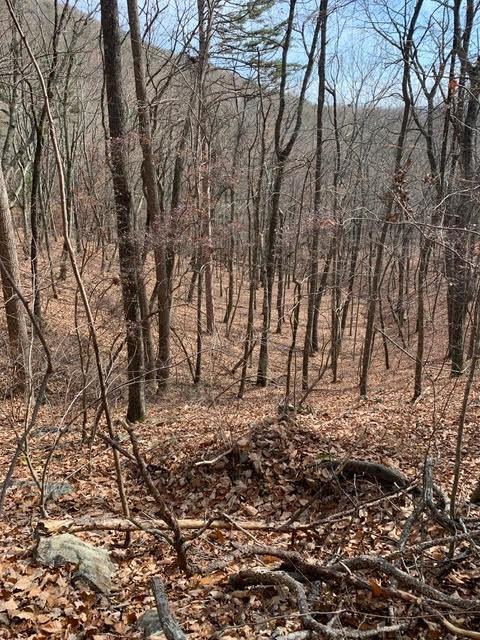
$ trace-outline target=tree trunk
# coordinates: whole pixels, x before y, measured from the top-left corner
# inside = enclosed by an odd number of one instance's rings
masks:
[[[39,226],[39,202],[40,180],[41,162],[43,153],[44,133],[45,107],[41,113],[39,122],[36,128],[36,141],[32,171],[30,202],[30,259],[33,297],[33,312],[38,322],[41,323],[41,308],[40,287],[38,269]]]
[[[145,413],[144,388],[144,370],[143,345],[138,291],[139,265],[139,252],[134,236],[132,196],[130,191],[127,166],[126,125],[121,59],[121,39],[117,0],[101,0],[101,21],[104,50],[104,69],[108,110],[111,166],[116,212],[121,283],[125,318],[128,365],[128,399],[127,420],[132,422],[143,420]]]
[[[463,101],[459,101],[459,112],[462,118],[458,131],[461,173],[461,178],[457,184],[458,192],[450,200],[446,216],[447,242],[445,254],[446,272],[448,281],[447,298],[447,306],[449,314],[449,354],[451,358],[451,372],[454,377],[460,375],[464,368],[464,333],[468,307],[471,300],[471,271],[468,252],[469,246],[467,232],[472,222],[476,205],[471,189],[475,188],[477,180],[477,171],[475,167],[476,139],[476,132],[479,109],[480,83],[480,61],[473,65],[468,61],[468,41],[465,37],[473,19],[473,4],[467,3],[466,23],[462,48],[459,52],[463,68],[467,70],[469,81],[465,114],[463,117]],[[454,6],[455,33],[457,43],[461,43],[459,11],[461,3],[457,1]]]
[[[265,261],[266,261],[263,304],[263,317],[257,378],[257,385],[265,387],[267,383],[268,359],[268,346],[271,315],[272,295],[277,257],[277,237],[279,221],[281,190],[285,168],[299,134],[303,119],[303,110],[307,88],[310,79],[315,57],[320,29],[324,17],[320,11],[317,16],[314,32],[308,53],[308,59],[303,78],[297,105],[293,130],[284,145],[282,145],[282,134],[286,105],[287,65],[295,14],[296,0],[290,0],[285,36],[282,48],[281,75],[279,91],[279,106],[275,122],[274,139],[276,164],[272,189]]]
[[[416,0],[414,9],[405,38],[405,44],[403,51],[402,95],[404,104],[401,125],[397,140],[391,188],[387,199],[384,218],[379,235],[369,301],[367,307],[367,317],[361,367],[360,382],[359,386],[361,397],[366,396],[368,385],[368,376],[375,332],[374,327],[381,276],[384,249],[392,213],[395,206],[395,196],[401,188],[404,175],[402,167],[402,161],[410,116],[411,106],[409,91],[409,83],[413,37],[417,21],[423,4],[423,0]]]
[[[170,320],[169,281],[166,268],[166,234],[161,230],[162,220],[160,202],[152,146],[152,140],[149,109],[146,90],[144,63],[137,0],[128,0],[128,9],[131,45],[135,79],[139,128],[139,136],[143,159],[143,165],[142,178],[147,201],[148,217],[155,239],[154,246],[158,302],[158,343],[157,376],[159,388],[163,388],[166,384],[169,374],[170,346]]]
[[[8,195],[2,169],[0,165],[0,271],[4,300],[11,358],[14,372],[13,376],[14,386],[19,390],[24,388],[26,384],[26,365],[25,361],[28,344],[28,338],[25,314],[25,310],[22,303],[18,297],[16,291],[21,290],[20,273],[13,226],[9,204]]]
[[[320,8],[323,17],[320,40],[320,50],[318,64],[318,82],[316,128],[316,144],[314,190],[314,205],[312,239],[310,254],[310,263],[309,267],[307,316],[302,365],[302,387],[305,391],[308,387],[309,363],[310,355],[314,352],[313,338],[315,323],[318,284],[320,217],[321,185],[323,160],[323,114],[325,99],[326,48],[327,44],[327,18],[328,0],[322,0]]]
[[[214,306],[212,264],[212,219],[210,176],[211,149],[207,128],[206,83],[209,67],[209,47],[212,36],[212,28],[213,10],[210,4],[204,0],[197,0],[199,52],[197,63],[197,93],[198,97],[197,130],[197,145],[196,149],[197,157],[198,187],[197,187],[199,206],[201,234],[201,244],[200,251],[201,267],[204,277],[206,324],[206,334],[213,334],[214,328]]]
[[[171,297],[173,273],[175,264],[175,254],[174,245],[176,233],[176,221],[178,213],[177,209],[180,203],[180,199],[182,188],[182,179],[184,171],[184,153],[187,141],[187,137],[191,124],[191,117],[189,112],[184,123],[179,143],[177,147],[172,180],[170,209],[169,230],[166,252],[166,268],[169,285],[170,299],[169,297],[170,307],[172,301]]]

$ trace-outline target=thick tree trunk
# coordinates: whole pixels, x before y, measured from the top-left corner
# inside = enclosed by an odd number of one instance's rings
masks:
[[[458,194],[451,198],[446,216],[447,240],[445,255],[446,271],[448,281],[447,298],[447,306],[449,314],[449,354],[451,358],[451,372],[454,377],[460,375],[464,368],[464,336],[468,307],[471,300],[471,269],[469,263],[469,247],[467,231],[470,227],[475,213],[476,204],[471,190],[477,185],[477,171],[475,167],[476,139],[476,131],[479,111],[480,81],[480,62],[473,65],[466,61],[467,52],[462,51],[462,59],[466,64],[469,79],[468,98],[465,115],[461,124],[459,138],[461,178],[458,184]],[[456,3],[457,11],[460,6]]]
[[[17,295],[16,290],[21,290],[20,273],[13,226],[9,204],[8,195],[2,169],[0,165],[0,269],[7,324],[11,359],[14,371],[13,378],[15,387],[21,389],[25,387],[26,381],[26,365],[25,361],[28,344],[28,338],[24,306]]]
[[[453,376],[462,375],[464,368],[464,342],[465,324],[470,301],[471,275],[468,260],[468,255],[466,229],[469,227],[473,208],[470,193],[456,195],[449,204],[450,209],[445,218],[445,224],[447,228],[446,236],[448,240],[445,251],[445,257],[446,273],[448,285],[447,290],[447,305],[449,320],[449,355],[451,359],[451,372]]]
[[[139,251],[134,235],[132,198],[129,185],[127,165],[126,130],[126,118],[122,77],[121,54],[121,40],[117,0],[101,0],[101,20],[104,50],[104,68],[109,121],[111,165],[116,211],[120,269],[125,320],[128,364],[128,399],[127,420],[132,422],[143,420],[145,413],[144,388],[144,369],[143,346],[139,298]]]

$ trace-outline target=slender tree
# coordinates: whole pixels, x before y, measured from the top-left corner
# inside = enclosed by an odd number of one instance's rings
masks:
[[[313,350],[312,338],[317,300],[319,260],[320,216],[323,149],[323,115],[325,100],[325,81],[326,65],[327,31],[328,0],[322,0],[320,7],[320,12],[322,16],[322,22],[320,40],[320,49],[318,61],[318,79],[316,125],[316,140],[313,211],[311,247],[308,284],[308,294],[307,317],[304,343],[302,367],[302,385],[305,390],[308,386],[309,364],[310,356]]]
[[[281,71],[279,89],[279,104],[274,129],[275,164],[270,201],[265,263],[264,291],[262,312],[263,317],[257,377],[257,385],[266,387],[268,379],[268,348],[270,328],[272,299],[274,280],[277,262],[277,240],[280,209],[281,192],[285,169],[301,128],[306,93],[309,83],[316,54],[318,37],[323,19],[323,15],[318,12],[311,42],[308,51],[307,64],[304,72],[297,104],[293,127],[285,142],[282,138],[287,102],[287,93],[288,61],[296,12],[296,0],[290,0],[284,39],[282,45]]]
[[[409,90],[409,82],[413,41],[416,26],[424,0],[416,0],[413,12],[400,46],[403,64],[402,77],[402,90],[403,108],[400,129],[397,137],[392,180],[386,199],[384,216],[378,237],[376,254],[371,286],[370,297],[367,308],[367,316],[363,349],[360,379],[360,396],[367,396],[368,376],[374,340],[376,312],[382,273],[382,266],[386,240],[394,207],[398,204],[397,200],[404,176],[404,170],[402,163],[411,111],[411,100]]]
[[[149,106],[145,83],[144,55],[142,47],[137,0],[128,0],[128,10],[130,30],[130,37],[133,61],[137,102],[139,138],[143,156],[142,177],[147,203],[148,217],[152,231],[155,255],[156,275],[156,286],[158,301],[158,344],[157,377],[159,388],[164,388],[169,374],[170,344],[170,316],[169,285],[166,261],[166,235],[163,229],[163,225],[155,166],[153,156]]]

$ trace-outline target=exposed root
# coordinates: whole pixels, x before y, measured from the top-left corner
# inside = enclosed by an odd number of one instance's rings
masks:
[[[366,630],[358,630],[342,628],[338,628],[318,622],[310,613],[306,593],[302,584],[284,571],[273,571],[262,569],[249,569],[241,571],[230,579],[231,586],[238,587],[262,585],[281,587],[285,588],[295,597],[303,625],[310,631],[323,634],[326,638],[345,638],[360,639],[377,637],[384,634],[401,630],[408,627],[410,623],[403,623]]]
[[[478,610],[478,602],[445,593],[401,569],[382,557],[366,555],[346,559],[331,565],[319,565],[307,561],[298,552],[267,546],[249,545],[236,548],[243,555],[265,555],[278,557],[284,563],[276,570],[253,569],[241,571],[230,579],[230,583],[235,586],[242,585],[266,584],[286,587],[295,595],[305,628],[314,635],[302,631],[284,638],[310,638],[320,631],[326,637],[363,638],[377,636],[387,632],[405,629],[408,624],[403,622],[389,627],[380,627],[375,630],[363,631],[336,629],[330,624],[324,625],[316,620],[310,613],[304,585],[316,581],[330,581],[347,583],[354,587],[370,591],[374,590],[384,598],[396,601],[401,600],[413,604],[438,618],[448,630],[459,635],[480,640],[480,633],[459,627],[446,619],[441,610],[469,611]],[[393,585],[381,585],[356,573],[365,570],[375,571],[391,578]],[[398,589],[398,583],[409,590]]]

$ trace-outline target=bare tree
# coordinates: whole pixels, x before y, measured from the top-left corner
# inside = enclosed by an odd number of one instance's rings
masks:
[[[157,378],[160,389],[165,386],[169,373],[170,345],[170,305],[169,284],[166,263],[166,235],[162,228],[162,219],[155,165],[153,155],[149,107],[145,83],[145,73],[137,0],[128,0],[128,7],[130,30],[130,36],[134,69],[137,102],[139,138],[143,156],[142,177],[147,203],[149,224],[154,235],[154,242],[156,273],[156,287],[158,298],[158,345]]]
[[[27,370],[26,363],[28,344],[28,339],[25,310],[17,292],[22,290],[17,252],[14,231],[7,190],[2,169],[0,166],[0,269],[9,341],[13,371],[14,388],[23,389],[26,384]]]
[[[402,92],[403,106],[401,124],[396,143],[396,147],[392,177],[392,181],[387,196],[384,216],[378,237],[376,254],[371,286],[370,298],[368,303],[367,316],[363,349],[360,379],[360,396],[367,396],[368,377],[373,345],[375,329],[375,319],[379,294],[379,289],[382,273],[382,267],[385,244],[394,207],[399,205],[398,199],[402,185],[405,170],[402,164],[407,133],[411,112],[411,100],[409,90],[409,80],[411,65],[411,57],[414,33],[424,0],[416,0],[408,26],[402,38],[400,45],[403,66],[402,77]]]
[[[308,302],[302,368],[302,385],[305,390],[308,386],[309,361],[313,348],[312,336],[315,322],[315,308],[318,302],[317,296],[318,288],[320,216],[323,149],[323,115],[325,100],[325,85],[326,63],[327,35],[328,0],[322,0],[320,7],[320,13],[322,17],[322,23],[320,39],[320,50],[318,62],[318,80],[316,126],[316,142],[313,213],[310,267],[308,285]]]
[[[281,70],[279,90],[279,103],[274,129],[275,163],[271,195],[265,261],[264,291],[262,312],[263,316],[262,331],[257,376],[257,385],[266,387],[268,379],[268,348],[273,290],[277,259],[277,239],[280,211],[281,192],[285,169],[301,128],[306,93],[312,72],[320,29],[324,16],[320,11],[317,15],[313,35],[307,53],[307,64],[304,72],[299,95],[296,106],[296,112],[292,129],[285,142],[282,139],[287,99],[288,60],[296,11],[296,0],[290,0],[289,9],[282,49]]]
[[[121,39],[119,23],[118,4],[116,0],[101,0],[101,19],[104,53],[104,68],[108,109],[110,159],[116,211],[120,269],[126,330],[128,366],[128,398],[127,419],[132,422],[143,420],[145,413],[144,384],[144,365],[142,331],[139,301],[139,252],[133,224],[133,208],[127,168],[126,118],[122,74],[121,51]]]

